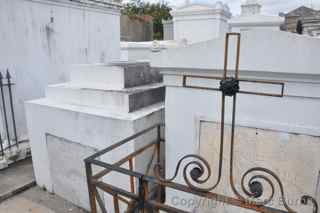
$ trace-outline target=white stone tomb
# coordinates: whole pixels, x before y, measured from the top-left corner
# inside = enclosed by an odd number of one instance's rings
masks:
[[[217,2],[213,4],[187,3],[180,7],[174,9],[171,13],[173,17],[174,36],[174,40],[178,41],[186,39],[188,43],[194,43],[209,40],[220,36],[229,31],[228,21],[231,17],[229,7],[221,2]]]
[[[279,16],[262,14],[261,11],[262,5],[259,0],[245,0],[242,2],[241,9],[241,14],[237,16],[232,17],[229,21],[230,29],[233,32],[241,32],[250,30],[255,29],[279,30],[280,30],[280,25],[284,23],[284,18]]]
[[[148,63],[135,63],[123,62],[106,65],[102,64],[92,65],[77,65],[72,68],[71,81],[67,83],[48,86],[45,98],[26,102],[28,128],[30,136],[33,163],[37,184],[57,194],[79,206],[89,210],[89,204],[87,187],[84,164],[83,160],[94,153],[155,124],[163,122],[163,110],[164,88],[161,82],[161,78],[158,73],[151,70]],[[137,139],[140,143],[130,145],[116,151],[112,155],[104,156],[102,160],[111,163],[130,153],[144,145],[145,141],[150,142],[156,136],[156,132],[152,132],[145,137]],[[116,174],[112,174],[108,179],[108,183],[116,183],[120,188],[129,186],[129,179]],[[134,162],[135,170],[143,170],[148,160],[144,159],[150,157],[148,153]],[[106,195],[105,202],[112,202],[110,197]],[[108,211],[112,212],[112,206],[107,204]]]

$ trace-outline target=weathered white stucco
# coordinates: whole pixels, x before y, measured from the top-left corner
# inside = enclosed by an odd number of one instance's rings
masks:
[[[190,43],[194,43],[209,40],[218,37],[222,34],[229,31],[228,23],[227,22],[231,15],[228,6],[220,2],[213,4],[186,4],[181,7],[174,9],[171,13],[173,17],[174,36],[174,40],[178,41],[185,39]]]
[[[279,31],[254,30],[241,33],[241,46],[240,69],[246,71],[252,75],[256,75],[260,72],[268,71],[268,77],[274,73],[291,74],[289,75],[301,74],[300,78],[304,79],[306,74],[313,75],[317,75],[319,71],[317,69],[320,65],[318,58],[320,45],[320,39],[316,38]],[[152,67],[197,68],[219,70],[223,69],[224,61],[224,49],[225,37],[223,34],[220,38],[214,39],[206,42],[202,42],[185,47],[168,50],[158,53],[154,53],[151,61]],[[229,60],[229,69],[234,69],[235,65],[235,40],[234,36],[230,41]],[[311,80],[318,77],[314,76]],[[247,72],[242,72],[242,75]]]
[[[254,30],[242,34],[241,45],[240,78],[251,78],[270,79],[285,82],[284,98],[254,96],[242,94],[238,95],[236,120],[237,126],[256,128],[259,133],[269,136],[257,138],[256,144],[267,140],[280,142],[262,145],[253,149],[247,149],[247,152],[238,152],[237,168],[248,169],[249,163],[241,159],[247,156],[249,151],[265,157],[265,162],[262,166],[272,167],[279,171],[286,165],[289,169],[286,173],[288,177],[283,180],[290,192],[298,192],[301,186],[304,190],[300,191],[313,196],[317,196],[317,176],[320,166],[317,159],[318,153],[313,151],[319,149],[320,123],[318,112],[320,105],[320,74],[317,68],[320,64],[318,59],[320,44],[320,40],[282,32],[267,32]],[[221,92],[183,88],[183,74],[210,76],[221,76],[222,72],[224,56],[224,37],[210,41],[197,44],[184,48],[168,50],[157,55],[153,60],[153,66],[162,67],[166,89],[166,177],[172,177],[177,161],[186,154],[200,154],[199,143],[205,147],[209,146],[203,140],[199,142],[200,121],[209,122],[219,122],[221,117]],[[280,88],[259,84],[245,84],[241,83],[240,87],[249,91],[280,92]],[[219,81],[190,78],[186,84],[196,86],[215,87],[219,86]],[[302,158],[307,164],[309,168],[305,168],[306,164],[298,164],[283,159],[279,162],[279,157],[268,155],[266,151],[283,156],[283,152],[288,152],[288,157],[296,158],[298,152]],[[167,202],[172,203],[177,196],[181,199],[194,199],[182,193],[168,191]],[[232,98],[226,98],[226,124],[231,124]],[[251,130],[242,129],[238,140],[246,141],[250,139]],[[230,70],[235,66],[231,66],[234,59],[235,42],[230,43]],[[212,138],[216,134],[211,125],[207,130],[207,137]],[[295,174],[299,180],[298,186],[289,184],[295,181]],[[239,208],[232,208],[226,212],[239,212]],[[283,143],[292,143],[292,146],[288,145],[287,149],[283,149]],[[302,170],[310,175],[299,175]],[[229,156],[229,148],[225,149],[226,156]],[[182,176],[178,177],[177,182],[182,182]],[[211,156],[217,150],[214,150],[207,155]],[[304,208],[302,212],[308,212],[309,208]],[[180,206],[188,209],[188,205]],[[210,139],[211,143],[218,141]],[[253,157],[252,161],[259,162]],[[225,193],[229,191],[225,188]]]
[[[120,55],[120,41],[119,6],[107,5],[103,6],[92,3],[78,3],[74,1],[60,0],[1,0],[0,3],[0,71],[9,68],[13,75],[15,103],[16,116],[18,131],[20,137],[27,135],[25,116],[24,101],[42,97],[44,96],[46,85],[61,82],[68,80],[68,69],[65,67],[70,64],[81,63],[106,63],[112,60],[119,59]]]

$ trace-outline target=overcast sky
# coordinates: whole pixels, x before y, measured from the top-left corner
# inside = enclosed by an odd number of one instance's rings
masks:
[[[302,5],[304,5],[310,7],[310,6],[316,9],[320,10],[320,0],[260,0],[262,3],[263,7],[262,9],[264,13],[274,14],[278,14],[280,12],[287,12],[292,10]],[[226,2],[229,6],[231,10],[234,15],[240,13],[240,10],[241,0],[223,0],[221,1]],[[174,6],[178,6],[184,3],[186,1],[184,0],[164,0],[170,3],[170,5]],[[191,2],[213,3],[217,1],[218,0],[191,0]],[[143,0],[145,1],[154,2],[158,2],[163,0]],[[124,2],[130,1],[128,0],[124,0]]]

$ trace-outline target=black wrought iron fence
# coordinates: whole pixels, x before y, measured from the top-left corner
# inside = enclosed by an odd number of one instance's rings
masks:
[[[162,212],[179,213],[192,213],[165,202],[166,198],[165,189],[175,190],[178,193],[187,193],[194,196],[211,201],[215,201],[232,206],[257,212],[268,213],[299,213],[290,208],[286,201],[283,186],[279,178],[273,172],[263,168],[259,168],[260,171],[270,174],[280,186],[281,193],[284,209],[278,209],[268,205],[275,194],[275,185],[267,176],[259,175],[252,176],[248,184],[248,188],[244,186],[244,179],[242,180],[243,188],[250,198],[228,196],[223,194],[213,192],[211,188],[203,188],[193,183],[202,184],[206,183],[211,176],[212,172],[208,162],[200,156],[196,155],[188,155],[182,158],[177,162],[177,166],[174,177],[168,179],[164,179],[164,166],[160,159],[160,148],[166,143],[160,136],[160,129],[164,126],[160,124],[146,129],[111,146],[85,159],[86,170],[88,185],[90,204],[92,213],[102,212],[107,213],[107,207],[112,208],[111,212],[118,213],[158,213]],[[136,139],[149,133],[158,128],[158,136],[154,141],[127,155],[114,163],[110,163],[99,160],[100,157],[107,155],[126,145],[137,143]],[[132,162],[140,155],[154,148],[155,157],[151,159],[155,161],[154,168],[154,175],[137,171]],[[122,175],[126,175],[128,178],[129,187],[121,187],[115,183],[108,183],[103,179],[112,173]],[[265,193],[260,181],[256,180],[259,178],[265,180],[272,186],[273,191],[271,199],[263,202],[258,202],[259,198]],[[311,204],[313,207],[313,213],[318,213],[318,205],[315,199],[310,196],[305,195],[301,197],[301,204],[306,205]],[[106,206],[105,200],[98,191],[99,189],[113,197],[113,204]],[[179,169],[183,170],[183,179],[186,184],[175,182]],[[251,168],[244,176],[253,171]],[[189,160],[184,166],[182,162]],[[94,172],[96,166],[99,172]],[[189,167],[194,167],[190,170],[189,171]]]
[[[8,69],[7,68],[5,75],[3,75],[1,71],[0,74],[0,85],[1,101],[3,130],[0,133],[0,156],[4,156],[7,151],[11,151],[13,149],[18,149],[19,147],[16,124],[13,97],[12,88],[14,85],[11,80],[11,75]]]

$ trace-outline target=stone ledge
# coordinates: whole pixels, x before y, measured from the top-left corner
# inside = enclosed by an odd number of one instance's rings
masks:
[[[7,192],[8,193],[2,194],[0,196],[0,203],[12,197],[29,189],[35,186],[36,186],[36,181],[33,180],[28,183],[22,185],[16,188],[11,191]]]
[[[70,111],[99,117],[116,119],[119,120],[123,120],[134,121],[164,109],[164,103],[158,103],[130,113],[117,112],[104,109],[100,108],[84,106],[65,103],[59,103],[49,99],[45,98],[44,99],[40,99],[26,102],[26,105],[37,105],[40,107],[47,107],[62,110]]]
[[[27,1],[43,4],[47,4],[66,7],[71,7],[77,9],[81,9],[86,8],[105,13],[115,14],[116,15],[120,15],[121,4],[116,2],[109,2],[98,0],[97,1],[93,0],[24,0]]]
[[[127,88],[131,88],[150,84],[162,82],[162,76],[155,70],[151,69],[149,63],[145,62],[113,62],[110,64],[89,64],[71,65],[71,83],[85,84],[108,85],[109,88],[113,88],[117,90]]]
[[[165,91],[164,85],[161,83],[152,84],[144,86],[136,87],[128,89],[123,89],[117,90],[111,89],[106,85],[86,85],[78,84],[66,83],[64,84],[52,85],[48,87],[46,93],[46,97],[53,100],[57,102],[67,103],[75,105],[79,105],[91,107],[107,109],[112,111],[127,112],[133,112],[153,104],[164,101]]]

